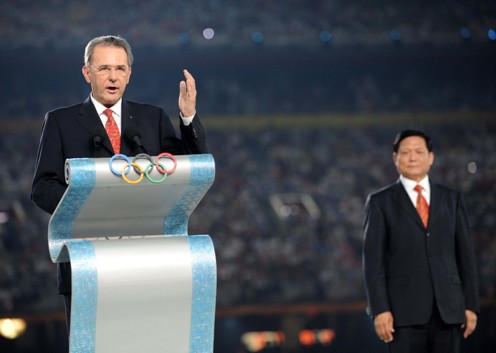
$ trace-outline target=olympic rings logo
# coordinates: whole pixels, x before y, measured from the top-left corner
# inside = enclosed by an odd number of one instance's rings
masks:
[[[133,184],[138,184],[146,177],[151,183],[161,183],[171,174],[176,170],[177,164],[176,158],[171,153],[164,152],[153,158],[147,154],[142,153],[135,156],[132,160],[127,156],[123,154],[117,154],[111,157],[109,164],[110,169],[113,174],[121,177],[126,183]],[[166,158],[172,160],[174,166],[170,169],[167,169],[160,161],[161,158]],[[120,170],[114,169],[114,162],[117,158],[126,162]],[[134,179],[130,179],[128,175],[131,170],[131,166],[137,175],[138,173],[138,178]],[[144,169],[137,161],[140,160],[148,160],[149,164]],[[162,176],[156,179],[151,174],[155,168]]]

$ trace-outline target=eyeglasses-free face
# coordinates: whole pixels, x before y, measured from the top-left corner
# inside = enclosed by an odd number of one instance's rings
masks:
[[[434,160],[434,153],[429,151],[424,138],[417,136],[410,136],[401,141],[397,152],[393,154],[393,159],[399,173],[405,177],[418,182],[422,180],[427,174]]]

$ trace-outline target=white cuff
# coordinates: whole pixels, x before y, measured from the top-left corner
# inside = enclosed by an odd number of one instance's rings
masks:
[[[182,113],[183,112],[180,112],[180,116],[182,120],[184,125],[186,126],[190,125],[193,120],[193,119],[196,114],[196,111],[192,116],[188,117],[184,117]]]

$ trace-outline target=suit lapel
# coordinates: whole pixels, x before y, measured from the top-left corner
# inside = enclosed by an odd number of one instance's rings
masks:
[[[435,220],[439,213],[440,209],[440,205],[441,205],[443,201],[444,195],[439,187],[435,184],[431,183],[430,185],[431,189],[430,203],[429,212],[429,223],[433,222]]]
[[[89,97],[82,103],[77,120],[92,136],[96,132],[98,128],[102,126],[102,123],[94,106]],[[109,153],[113,154],[113,150],[111,146],[111,143],[107,135],[108,134],[104,134],[102,143],[103,147],[107,149]]]
[[[425,228],[419,215],[417,211],[409,197],[408,194],[400,180],[398,180],[395,186],[394,195],[398,208],[403,210],[410,217],[423,229]]]
[[[125,138],[124,133],[125,129],[130,126],[133,126],[133,118],[130,106],[129,106],[128,102],[123,100],[122,103],[121,130],[122,128],[121,135],[121,153],[128,155],[132,152],[132,147],[127,139]]]

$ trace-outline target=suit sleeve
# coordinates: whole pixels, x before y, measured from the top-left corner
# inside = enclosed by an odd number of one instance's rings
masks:
[[[201,154],[208,153],[206,142],[206,136],[205,131],[198,115],[195,116],[192,123],[187,126],[184,125],[182,119],[180,119],[180,124],[181,138],[183,151],[187,154]]]
[[[161,152],[167,152],[178,155],[195,154],[200,154],[207,153],[205,132],[198,115],[195,115],[192,122],[187,126],[185,126],[180,116],[179,119],[181,138],[177,137],[173,125],[168,117],[162,109],[160,112],[160,134],[161,146],[160,148]]]
[[[67,187],[65,182],[64,171],[64,160],[59,129],[53,116],[49,112],[45,117],[38,152],[31,192],[31,198],[37,206],[51,214],[54,212]]]
[[[387,289],[385,261],[387,246],[387,234],[385,217],[375,196],[368,196],[365,207],[366,215],[364,226],[363,268],[367,298],[369,307],[368,308],[369,314],[374,316],[386,311],[390,311]]]
[[[480,309],[478,288],[477,269],[474,246],[469,227],[468,214],[463,196],[459,193],[457,204],[456,217],[457,221],[456,228],[456,247],[458,263],[461,278],[463,283],[466,309],[479,313]]]

